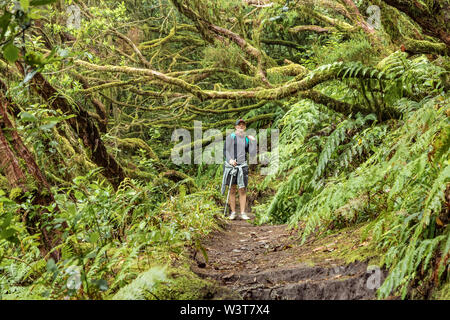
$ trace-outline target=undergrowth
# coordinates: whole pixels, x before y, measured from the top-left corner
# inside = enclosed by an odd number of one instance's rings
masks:
[[[77,176],[72,187],[55,190],[55,206],[47,208],[49,213],[58,211],[57,216],[47,228],[61,228],[61,223],[66,223],[68,227],[64,230],[63,242],[53,250],[61,250],[62,257],[57,263],[51,258],[41,256],[38,247],[38,236],[30,236],[21,220],[12,214],[20,209],[24,214],[31,215],[38,211],[28,200],[19,206],[4,194],[0,197],[1,211],[2,239],[0,243],[0,299],[131,299],[156,298],[151,293],[168,285],[170,277],[165,270],[182,257],[186,246],[201,246],[199,240],[205,235],[217,227],[217,216],[220,211],[214,202],[200,193],[187,194],[183,185],[179,186],[180,193],[159,203],[155,194],[168,186],[159,186],[152,183],[144,184],[135,180],[125,180],[117,191],[101,182],[95,171],[85,176]]]
[[[449,152],[450,148],[449,97],[440,84],[440,76],[443,71],[432,65],[422,56],[409,61],[402,53],[395,53],[381,61],[376,68],[368,67],[367,71],[385,78],[379,84],[384,91],[368,97],[368,108],[376,102],[380,108],[384,105],[391,106],[402,113],[401,119],[380,122],[375,113],[364,116],[357,114],[345,118],[308,100],[301,100],[294,104],[278,124],[282,127],[279,149],[280,165],[277,173],[267,176],[263,184],[278,189],[271,201],[257,207],[258,223],[279,223],[288,222],[292,227],[303,226],[300,230],[303,242],[311,235],[328,230],[337,230],[363,222],[368,224],[360,240],[367,240],[382,253],[382,262],[391,272],[377,293],[381,299],[393,294],[400,294],[404,299],[421,278],[421,283],[433,282],[437,288],[449,280],[448,273],[450,246],[448,203],[450,184]],[[348,81],[348,90],[362,96],[367,87],[356,87]],[[363,67],[346,73],[365,72]]]

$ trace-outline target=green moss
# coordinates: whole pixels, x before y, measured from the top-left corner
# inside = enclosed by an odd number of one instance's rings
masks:
[[[235,299],[240,298],[235,295],[221,288],[216,284],[214,282],[202,279],[191,271],[187,265],[181,266],[182,267],[168,269],[167,274],[169,281],[159,284],[153,294],[160,299],[169,300],[198,300],[222,298],[229,299]]]
[[[447,281],[440,289],[433,293],[432,298],[432,299],[439,300],[450,300],[450,281]]]
[[[96,165],[89,160],[84,153],[80,153],[74,149],[72,145],[68,139],[63,135],[59,133],[56,127],[52,129],[55,136],[60,150],[61,156],[66,156],[73,159],[75,163],[79,165],[79,169],[76,171],[81,174],[83,169],[91,170],[96,168]]]
[[[12,188],[9,195],[9,198],[12,200],[16,199],[18,197],[22,194],[22,189],[17,187],[16,188]]]
[[[10,190],[10,186],[8,180],[2,175],[0,175],[0,189],[5,191],[9,191]]]
[[[339,61],[347,62],[360,61],[365,64],[372,64],[376,58],[374,54],[372,45],[364,33],[356,33],[349,39],[345,41],[341,38],[343,36],[339,34],[331,36],[328,46],[318,45],[312,45],[311,48],[314,52],[315,56],[315,60],[320,65],[330,64]]]
[[[434,53],[440,55],[444,55],[448,54],[448,50],[445,44],[443,43],[436,43],[424,40],[420,40],[410,39],[406,38],[404,41],[404,45],[405,45],[407,51],[411,51],[413,53]]]
[[[148,152],[148,154],[151,158],[157,160],[155,161],[159,161],[158,157],[151,147],[143,140],[139,138],[124,138],[122,139],[117,139],[118,146],[122,148],[133,150],[139,149],[140,148]]]
[[[305,246],[305,252],[306,254],[299,257],[299,261],[307,264],[311,266],[321,264],[325,261],[336,263],[348,264],[357,261],[366,262],[370,265],[381,265],[382,253],[375,249],[376,245],[368,241],[363,241],[362,233],[366,225],[365,223],[339,230],[330,234],[325,234]]]

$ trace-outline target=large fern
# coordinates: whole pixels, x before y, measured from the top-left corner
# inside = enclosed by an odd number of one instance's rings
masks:
[[[433,274],[439,278],[447,277],[450,242],[448,225],[443,227],[438,215],[443,211],[444,195],[450,183],[449,153],[450,129],[448,117],[449,99],[443,88],[443,69],[433,65],[422,55],[409,60],[403,52],[395,52],[373,67],[365,66],[359,63],[335,63],[315,70],[314,74],[334,71],[341,81],[322,85],[321,91],[350,103],[364,103],[377,114],[377,108],[390,108],[402,114],[402,119],[380,123],[373,116],[365,117],[357,116],[344,118],[317,105],[301,100],[279,122],[283,124],[280,142],[280,171],[265,179],[272,182],[279,178],[277,194],[261,213],[262,221],[287,221],[294,227],[302,220],[304,226],[301,230],[304,242],[311,233],[344,226],[357,222],[368,221],[363,237],[371,236],[373,245],[386,253],[382,262],[390,269],[390,274],[379,291],[379,297],[385,297],[398,291],[405,298],[416,277],[428,278]]]

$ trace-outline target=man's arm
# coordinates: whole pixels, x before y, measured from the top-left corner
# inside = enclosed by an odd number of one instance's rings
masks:
[[[226,152],[226,149],[227,135],[226,138],[223,144],[223,158],[225,162],[227,158]]]
[[[230,160],[233,160],[231,151],[232,143],[231,135],[228,135],[225,140],[224,145],[224,150],[223,152],[224,156],[224,160],[229,163],[230,163]]]

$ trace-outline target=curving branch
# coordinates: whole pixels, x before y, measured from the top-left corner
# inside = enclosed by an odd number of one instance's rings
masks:
[[[413,39],[405,38],[403,42],[405,49],[405,51],[411,54],[426,54],[430,53],[440,55],[449,55],[450,51],[450,47],[446,46],[446,44],[442,43],[437,43],[424,40],[417,40]]]
[[[414,21],[422,27],[424,33],[440,40],[445,43],[448,48],[450,47],[450,7],[447,0],[429,0],[426,4],[420,1],[400,0],[381,0],[385,3],[393,7],[409,16]]]
[[[192,93],[197,96],[201,97],[201,88],[197,86],[191,84],[181,79],[169,76],[165,74],[155,70],[121,66],[101,66],[93,64],[80,60],[76,60],[73,62],[77,65],[83,66],[91,70],[109,72],[114,72],[130,74],[148,76],[166,83],[174,85],[184,89],[187,91]]]
[[[79,105],[72,106],[70,102],[56,89],[45,79],[41,73],[36,73],[31,82],[31,86],[36,93],[40,95],[44,100],[48,102],[50,106],[56,110],[59,109],[67,114],[75,114],[76,116],[66,120],[74,131],[76,132],[90,152],[91,160],[98,166],[104,168],[102,173],[117,190],[120,183],[125,177],[125,173],[121,167],[112,156],[108,153],[100,135],[99,131],[93,122],[88,112]],[[24,67],[17,61],[16,66],[23,75],[25,74]]]
[[[314,90],[310,90],[300,93],[301,97],[323,105],[330,109],[347,116],[360,112],[362,114],[369,114],[373,112],[362,105],[356,105],[341,101],[335,99],[325,95],[318,91]],[[383,121],[390,119],[398,119],[401,117],[401,113],[395,108],[385,107],[375,111],[377,112],[380,120]]]
[[[375,34],[375,30],[372,26],[367,23],[365,19],[361,14],[358,8],[354,2],[353,0],[343,0],[343,1],[347,7],[351,12],[351,16],[353,21],[366,32],[369,36],[373,36]]]
[[[96,114],[98,117],[98,122],[99,128],[102,133],[106,133],[108,119],[107,118],[107,113],[105,105],[99,100],[96,98],[90,93],[88,95],[92,103],[96,110]],[[80,82],[85,90],[90,90],[91,86],[89,85],[88,80],[81,75],[75,72],[70,72],[71,75]]]
[[[239,46],[243,52],[257,60],[257,72],[256,74],[267,87],[272,87],[267,78],[266,70],[267,62],[263,52],[252,45],[238,34],[231,31],[223,27],[217,26],[208,21],[183,4],[178,0],[171,0],[172,2],[179,11],[181,13],[196,23],[202,34],[208,33],[208,39],[214,38],[225,43],[224,39],[229,39]]]
[[[319,33],[327,33],[337,31],[336,28],[328,27],[323,27],[315,25],[303,25],[301,26],[297,26],[289,28],[289,32],[292,33],[297,33],[305,31],[309,31]]]
[[[248,106],[241,107],[237,108],[221,109],[206,109],[198,108],[194,106],[189,106],[189,109],[193,110],[200,113],[213,114],[218,114],[242,112],[260,108],[261,107],[267,103],[268,102],[263,100],[255,104]]]
[[[239,100],[246,99],[269,100],[277,100],[296,95],[301,92],[309,90],[322,83],[330,80],[338,78],[338,75],[342,69],[342,63],[337,63],[330,65],[327,69],[319,68],[311,72],[305,78],[302,73],[307,71],[300,66],[293,64],[293,68],[303,77],[299,80],[285,83],[277,87],[268,89],[252,88],[245,90],[226,90],[222,91],[214,90],[204,90],[197,86],[192,85],[180,79],[171,77],[162,73],[153,70],[128,67],[112,66],[99,66],[78,60],[74,62],[79,65],[85,66],[92,70],[107,72],[115,72],[139,75],[147,75],[151,78],[157,77],[161,81],[180,87],[199,99],[200,101],[211,100]],[[352,75],[353,78],[364,79],[379,79],[375,76],[378,76],[382,79],[386,78],[381,74],[375,75],[368,73],[356,73]],[[334,108],[338,112],[342,112],[346,113],[345,108]],[[390,112],[392,118],[398,118],[398,114]],[[308,94],[314,96],[313,92]]]
[[[210,137],[194,141],[189,144],[174,148],[170,150],[163,152],[162,157],[168,157],[173,152],[179,152],[185,149],[191,150],[192,148],[203,147],[207,146],[215,140],[215,136],[210,136]],[[246,119],[246,123],[250,124],[257,121],[268,120],[273,119],[275,115],[274,113],[259,115],[249,119]],[[219,122],[201,126],[206,129],[209,128],[216,128],[219,126],[234,124],[236,119],[228,119]],[[159,127],[172,128],[170,129],[183,128],[189,130],[194,130],[194,127],[188,127],[173,125],[163,125]],[[226,129],[222,133],[222,138],[226,137]]]

